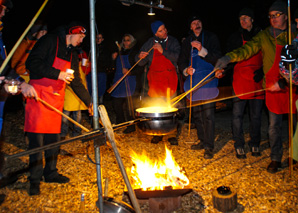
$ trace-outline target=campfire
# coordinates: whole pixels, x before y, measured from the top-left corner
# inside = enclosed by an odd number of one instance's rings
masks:
[[[189,185],[189,180],[186,175],[184,170],[179,166],[172,155],[172,153],[166,146],[164,151],[166,151],[164,159],[153,160],[148,158],[145,152],[139,155],[133,151],[131,155],[133,163],[134,164],[131,169],[132,185],[133,189],[140,189],[144,191],[162,190],[169,189],[183,189]]]

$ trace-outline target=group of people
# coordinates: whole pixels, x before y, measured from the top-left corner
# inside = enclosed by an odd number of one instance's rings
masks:
[[[267,168],[267,172],[276,173],[281,167],[282,151],[282,143],[281,132],[283,114],[289,113],[296,117],[295,102],[298,98],[295,85],[293,89],[293,112],[289,112],[289,85],[279,72],[279,65],[282,49],[287,43],[287,5],[281,1],[275,1],[269,9],[270,26],[262,31],[254,22],[254,12],[248,8],[242,9],[239,13],[240,29],[232,35],[227,43],[228,51],[223,57],[218,37],[214,33],[203,29],[203,19],[197,15],[190,17],[188,24],[191,33],[183,40],[181,46],[177,39],[168,34],[165,24],[161,21],[154,21],[151,25],[153,36],[144,43],[140,49],[136,49],[136,38],[130,34],[125,34],[120,44],[117,43],[118,50],[108,55],[103,44],[104,37],[100,32],[97,36],[97,64],[98,92],[100,103],[103,104],[103,96],[106,91],[108,75],[107,70],[111,62],[115,67],[115,72],[111,83],[115,84],[123,75],[127,75],[111,93],[117,123],[121,123],[134,118],[134,108],[137,104],[135,100],[142,86],[140,76],[147,70],[148,89],[147,96],[153,102],[175,97],[179,94],[178,87],[179,75],[183,76],[184,91],[191,90],[193,86],[202,81],[210,79],[208,83],[195,90],[187,97],[190,102],[202,103],[192,107],[193,113],[193,119],[200,143],[191,146],[192,150],[204,149],[204,158],[209,159],[213,158],[215,128],[215,103],[204,104],[204,101],[216,98],[219,93],[218,82],[230,69],[224,70],[228,65],[233,63],[233,93],[239,97],[233,99],[233,107],[232,128],[236,157],[240,159],[246,158],[244,147],[245,143],[242,126],[245,107],[249,104],[250,126],[250,136],[249,147],[253,156],[260,156],[261,124],[261,116],[264,103],[266,104],[269,114],[269,127],[268,132],[271,151],[271,162]],[[12,66],[18,73],[15,78],[21,79],[20,87],[22,93],[26,99],[25,106],[25,124],[24,129],[29,140],[30,149],[53,143],[64,138],[67,133],[65,123],[60,115],[47,107],[39,100],[43,100],[66,114],[72,111],[76,112],[75,117],[80,120],[80,110],[88,110],[92,115],[91,86],[90,64],[83,62],[89,56],[79,47],[86,35],[86,29],[82,23],[72,22],[49,34],[45,25],[39,24],[34,25],[13,58]],[[29,195],[38,195],[40,191],[40,182],[43,176],[45,182],[67,183],[70,179],[57,172],[57,157],[59,153],[59,147],[45,151],[45,167],[43,168],[42,153],[32,154],[29,159],[30,173],[30,182]],[[6,7],[12,6],[11,0],[2,0],[0,18],[5,14]],[[172,145],[178,145],[177,135],[167,138]],[[154,136],[150,143],[157,143],[163,140],[163,136]],[[130,133],[136,130],[132,124],[125,129],[123,133]],[[3,62],[5,58],[4,51],[0,45],[0,54]],[[65,71],[68,69],[74,70],[73,74]],[[298,20],[297,13],[294,19]]]

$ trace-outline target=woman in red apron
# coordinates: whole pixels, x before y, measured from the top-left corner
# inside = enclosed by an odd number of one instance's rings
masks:
[[[85,36],[86,31],[82,26],[72,23],[66,28],[66,32],[60,30],[58,35],[47,35],[38,41],[27,60],[26,65],[30,72],[30,83],[35,89],[39,98],[45,101],[62,112],[64,102],[65,86],[69,82],[75,92],[88,107],[91,101],[90,95],[82,84],[79,76],[78,67],[79,64],[78,55],[74,47],[80,44]],[[34,99],[28,99],[25,110],[25,125],[24,130],[27,134],[29,141],[29,149],[40,147],[60,140],[61,122],[62,116]],[[56,166],[59,147],[45,150],[45,166],[43,170],[42,153],[32,154],[29,159],[30,175],[30,184],[29,195],[36,195],[40,193],[39,187],[41,179],[43,175],[46,182],[68,183],[70,179],[58,173]],[[64,71],[71,68],[75,70],[74,75]],[[81,98],[86,96],[86,98]]]

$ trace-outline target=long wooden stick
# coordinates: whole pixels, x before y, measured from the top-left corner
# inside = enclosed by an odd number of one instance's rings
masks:
[[[186,92],[181,95],[181,96],[176,102],[172,104],[172,108],[173,107],[183,98],[187,95],[194,90],[203,82],[211,75],[217,71],[219,70],[216,68],[207,75],[197,84],[192,88]]]
[[[0,68],[0,74],[1,74],[8,63],[10,59],[13,55],[15,51],[28,32],[32,26],[35,22],[38,17],[46,5],[48,1],[49,0],[45,0],[44,2],[34,17],[31,21],[30,23],[23,33],[14,46],[7,57],[6,58],[2,64]]]
[[[118,85],[131,71],[143,58],[139,59],[124,75],[113,85],[106,91],[109,93],[111,93]],[[153,48],[153,47],[147,52],[148,54]]]
[[[188,137],[190,137],[191,125],[191,121],[192,105],[192,92],[190,92],[190,98],[189,113],[189,121],[188,128],[189,126],[188,131]],[[193,50],[193,46],[191,49],[191,61],[190,66],[192,69],[193,57],[192,59]],[[190,89],[192,89],[192,79],[193,75],[191,75],[190,78]]]
[[[292,65],[293,64],[289,63],[289,90],[290,88],[289,95],[289,102],[290,100],[289,106],[290,104],[289,113],[289,167],[290,177],[292,177],[293,171],[293,119],[292,112],[293,108],[292,103],[293,102],[292,97]],[[290,4],[290,0],[288,0],[288,42],[290,46],[292,41],[291,34],[291,17]]]
[[[79,123],[72,119],[70,117],[63,113],[59,110],[54,107],[45,101],[39,98],[39,97],[35,98],[38,99],[36,100],[42,103],[59,114],[68,119],[69,121],[78,126],[82,129],[87,132],[91,131],[90,130],[83,126]]]
[[[236,95],[222,98],[218,99],[213,99],[209,101],[207,101],[197,104],[194,105],[197,106],[211,103],[225,100],[229,99],[243,96],[255,93],[261,92],[266,90],[269,88],[264,88],[266,89],[262,89],[249,92]]]

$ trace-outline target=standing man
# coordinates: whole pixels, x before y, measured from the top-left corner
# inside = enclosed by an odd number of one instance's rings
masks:
[[[178,62],[179,70],[187,78],[184,84],[184,90],[188,90],[198,83],[210,73],[214,68],[214,64],[221,55],[220,43],[216,35],[213,33],[203,29],[202,19],[198,16],[194,16],[189,19],[189,24],[191,31],[190,35],[183,41],[180,56]],[[204,156],[205,159],[209,159],[213,158],[214,139],[215,129],[215,125],[214,121],[215,117],[215,103],[210,103],[208,104],[200,105],[193,108],[193,115],[194,121],[197,131],[197,133],[200,143],[191,146],[191,149],[196,150],[201,149],[205,149]],[[210,82],[199,89],[194,91],[192,97],[192,101],[200,101],[215,98],[218,94],[217,84],[219,80],[215,79]],[[190,78],[193,78],[193,85],[190,85]]]
[[[250,137],[249,146],[253,156],[261,156],[260,149],[259,149],[261,137],[261,119],[264,96],[264,92],[260,92],[238,97],[233,99],[233,106],[232,129],[236,157],[240,159],[245,159],[246,155],[244,149],[245,142],[243,130],[243,119],[246,106],[249,105],[249,112],[250,124],[249,129]],[[234,67],[233,78],[233,83],[232,81],[234,95],[239,95],[262,89],[263,76],[262,61],[262,54],[260,50],[259,52],[250,58],[237,63]],[[253,38],[257,33],[262,29],[254,24],[254,12],[249,8],[243,8],[239,13],[240,28],[229,37],[227,44],[227,50],[228,52],[240,47]]]
[[[31,28],[26,37],[22,41],[16,50],[12,57],[11,62],[11,67],[16,70],[17,73],[23,78],[24,78],[27,83],[29,82],[29,72],[25,65],[25,63],[33,47],[39,39],[47,33],[47,25],[40,23],[35,23]]]
[[[96,35],[96,39],[97,67],[97,76],[98,94],[99,104],[103,104],[104,94],[106,90],[107,80],[107,71],[111,64],[111,59],[110,52],[106,49],[103,35],[104,34],[100,33]],[[90,72],[87,76],[87,81],[89,93],[92,94],[92,87],[91,74]]]
[[[217,61],[216,66],[218,68],[225,68],[229,62],[237,62],[245,60],[256,54],[261,50],[262,51],[263,69],[264,75],[263,88],[267,88],[265,95],[265,99],[266,105],[269,111],[269,139],[271,150],[271,161],[266,170],[271,173],[276,173],[281,167],[281,163],[283,151],[282,140],[281,135],[283,114],[290,113],[295,115],[296,111],[295,102],[298,97],[296,93],[296,87],[293,87],[293,111],[289,112],[289,88],[285,81],[281,76],[279,72],[279,65],[282,47],[287,43],[287,22],[288,18],[287,13],[287,4],[281,1],[275,1],[269,9],[269,17],[271,26],[260,32],[244,45],[241,47],[233,51],[228,53]],[[216,75],[220,77],[221,73],[219,71]]]
[[[45,101],[62,112],[63,107],[66,84],[69,84],[78,97],[89,107],[89,112],[91,109],[91,97],[81,81],[78,67],[79,63],[77,48],[82,42],[85,36],[86,30],[81,23],[72,22],[65,27],[61,27],[59,31],[55,34],[48,34],[42,37],[36,44],[32,50],[26,62],[26,65],[30,72],[30,84],[33,85],[37,93],[38,97]],[[27,99],[25,111],[25,124],[24,131],[28,133],[29,145],[29,149],[31,149],[50,144],[60,140],[61,122],[61,115],[42,104],[42,103],[32,99]],[[59,147],[45,150],[45,167],[43,170],[42,152],[30,155],[29,159],[30,175],[29,179],[30,183],[29,195],[38,195],[40,192],[40,181],[43,175],[45,182],[68,183],[70,179],[58,173],[56,166]],[[74,74],[66,72],[66,69],[74,69]]]
[[[148,64],[149,70],[147,76],[149,88],[148,95],[152,98],[161,98],[166,99],[167,95],[167,91],[169,87],[170,92],[170,96],[175,95],[177,88],[178,83],[177,70],[176,72],[177,62],[180,51],[180,45],[177,39],[169,35],[164,23],[161,21],[156,21],[151,24],[151,29],[154,35],[141,47],[140,52],[137,56],[135,60],[144,59],[139,62],[140,67]],[[178,145],[177,137],[171,137],[167,140],[173,145]],[[154,136],[150,143],[157,143],[162,140],[162,136]],[[153,46],[153,51],[148,52]]]

